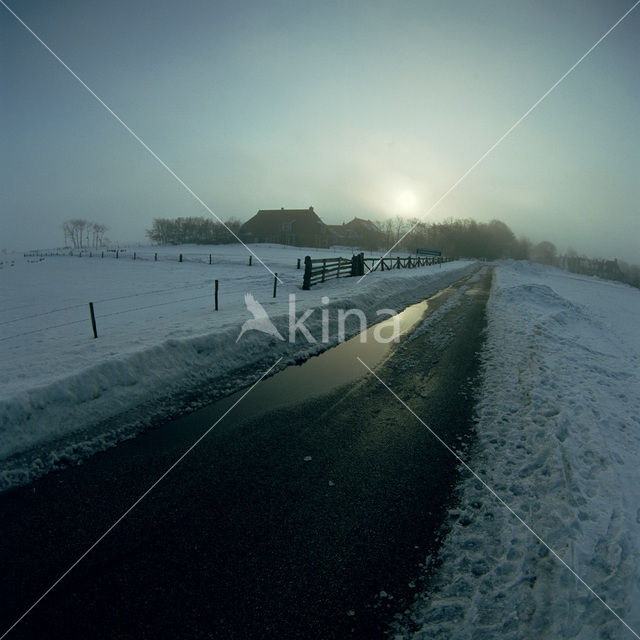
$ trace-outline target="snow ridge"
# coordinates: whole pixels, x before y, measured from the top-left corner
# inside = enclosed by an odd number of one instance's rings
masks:
[[[639,340],[632,328],[640,311],[640,293],[632,288],[592,278],[578,278],[554,269],[513,262],[499,265],[488,309],[488,334],[483,356],[484,377],[477,408],[477,444],[468,461],[473,469],[636,632],[640,631],[640,476]],[[632,638],[630,631],[466,471],[458,509],[450,510],[447,536],[425,593],[417,600],[404,627],[396,626],[395,637],[480,639],[499,638]],[[409,628],[420,629],[414,636]]]

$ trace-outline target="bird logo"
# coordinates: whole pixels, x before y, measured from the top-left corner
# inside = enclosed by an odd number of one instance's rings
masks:
[[[267,334],[275,336],[281,340],[285,340],[270,319],[263,307],[254,297],[251,293],[245,293],[245,303],[248,310],[254,317],[244,322],[242,326],[241,331],[236,341],[236,344],[245,332],[252,330],[257,330]]]

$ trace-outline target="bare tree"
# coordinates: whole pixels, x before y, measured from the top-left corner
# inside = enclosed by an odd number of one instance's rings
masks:
[[[64,235],[64,246],[67,247],[70,243],[73,244],[73,228],[70,221],[67,221],[63,223],[62,227]]]
[[[517,241],[513,251],[512,257],[517,260],[525,260],[529,259],[531,251],[532,246],[532,242],[525,236],[521,236]]]
[[[87,225],[87,221],[83,219],[71,219],[64,223],[63,228],[65,230],[65,234],[68,234],[71,239],[74,248],[83,248],[83,239],[84,231]]]
[[[229,229],[237,233],[242,225],[240,221],[234,218],[228,219],[225,225],[210,218],[196,217],[181,217],[176,219],[158,218],[153,219],[152,228],[147,230],[146,234],[152,242],[160,244],[184,244],[188,243],[199,244],[216,244],[237,242],[236,239]]]
[[[388,249],[392,246],[393,242],[393,221],[389,218],[384,221],[384,228],[385,240],[386,248]]]
[[[395,236],[395,242],[398,243],[402,237],[404,233],[407,228],[407,221],[402,216],[398,215],[393,220]]]
[[[94,247],[101,246],[104,240],[104,233],[109,229],[105,224],[91,222],[84,219],[77,218],[65,221],[62,225],[66,247],[69,240],[74,248],[80,248],[94,246]]]
[[[556,256],[557,250],[554,244],[548,241],[543,241],[533,247],[531,251],[531,260],[544,264],[553,264],[554,260]]]
[[[104,245],[104,236],[105,232],[109,230],[109,227],[101,223],[92,223],[92,242],[94,249]]]

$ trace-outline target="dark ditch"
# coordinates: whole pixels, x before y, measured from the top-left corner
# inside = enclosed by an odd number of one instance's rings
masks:
[[[355,374],[362,366],[356,360],[353,377],[336,389],[335,365],[325,372],[326,387],[320,386],[320,374],[307,378],[302,367],[289,367],[285,387],[277,387],[278,374],[260,385],[224,421],[99,544],[15,629],[9,637],[91,638],[381,638],[394,615],[403,612],[421,586],[423,560],[437,548],[441,526],[458,478],[456,460],[372,376]],[[73,563],[222,412],[228,399],[98,455],[83,465],[50,474],[33,483],[0,496],[3,631]],[[460,449],[472,438],[473,387],[477,376],[491,272],[485,268],[429,300],[426,319],[391,352],[380,352],[377,373],[453,448]],[[293,385],[314,385],[304,402],[286,391]],[[374,354],[363,345],[362,359],[372,366]],[[307,366],[325,366],[321,355]],[[341,348],[355,361],[350,344]]]

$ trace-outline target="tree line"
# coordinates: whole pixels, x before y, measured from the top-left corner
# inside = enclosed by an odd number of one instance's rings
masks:
[[[234,218],[229,219],[223,224],[211,218],[197,217],[180,217],[175,219],[163,218],[153,218],[152,227],[146,231],[146,235],[152,242],[163,245],[170,244],[225,244],[237,241],[229,229],[236,234],[240,228],[242,223]]]
[[[534,244],[525,236],[517,237],[503,221],[493,220],[488,223],[477,222],[472,219],[450,219],[440,223],[427,224],[416,219],[410,220],[397,218],[378,226],[388,240],[387,248],[400,239],[399,247],[408,251],[414,251],[418,248],[438,249],[450,258],[508,259],[525,260],[559,267],[571,272],[602,277],[608,279],[621,281],[636,287],[640,287],[640,267],[615,259],[590,258],[570,250],[564,255],[559,254],[555,245],[547,240]]]
[[[353,240],[360,246],[372,249],[390,248],[397,243],[397,250],[414,252],[418,248],[440,249],[446,255],[453,258],[465,257],[491,259],[507,258],[526,259],[533,257],[540,262],[552,263],[556,253],[555,246],[549,242],[542,242],[535,246],[525,238],[517,239],[506,223],[496,220],[484,224],[471,219],[449,220],[439,223],[428,224],[417,219],[398,217],[373,224],[378,228],[365,231]],[[163,218],[153,218],[152,227],[145,232],[150,241],[159,244],[213,244],[230,243],[237,240],[226,227],[237,234],[243,223],[233,218],[223,224],[213,219],[204,217],[180,217],[175,219]]]
[[[559,255],[555,245],[547,240],[535,244],[524,236],[517,237],[507,224],[499,220],[481,222],[471,219],[450,219],[436,223],[428,223],[416,218],[410,219],[397,216],[392,219],[374,222],[375,229],[369,228],[354,240],[361,249],[382,250],[396,246],[394,250],[414,253],[419,248],[434,249],[453,259],[464,258],[493,260],[504,259],[526,260],[559,267],[573,272],[599,276],[624,282],[640,288],[640,267],[615,260],[592,259],[570,251],[565,255]],[[222,244],[236,242],[235,238],[223,224],[210,218],[198,217],[181,217],[175,219],[155,218],[146,234],[152,242],[159,244]],[[243,223],[232,217],[224,223],[237,235]],[[82,241],[82,234],[76,233],[74,243]],[[79,247],[83,244],[73,244]]]
[[[476,258],[489,260],[506,258],[521,259],[534,259],[540,262],[551,264],[556,257],[556,247],[550,242],[544,241],[535,245],[525,237],[517,238],[511,229],[503,221],[493,220],[487,223],[479,222],[472,219],[449,219],[442,222],[429,224],[417,219],[406,219],[398,216],[393,220],[386,221],[378,226],[385,236],[387,248],[397,243],[399,248],[413,252],[419,248],[438,249],[450,258]]]

